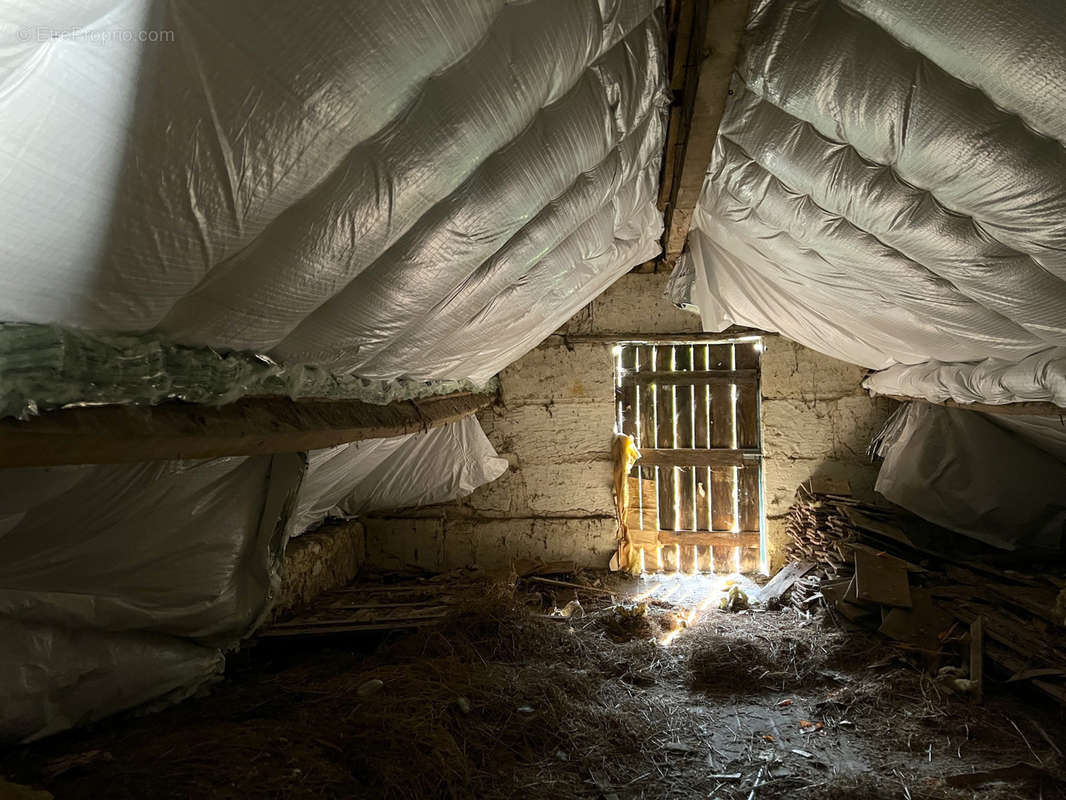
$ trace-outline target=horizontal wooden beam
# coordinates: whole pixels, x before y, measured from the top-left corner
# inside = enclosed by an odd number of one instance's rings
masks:
[[[901,403],[912,402],[924,402],[949,408],[1001,415],[1066,417],[1066,408],[1047,402],[1021,402],[1006,404],[961,403],[952,400],[936,401],[927,399],[893,395],[883,395]]]
[[[22,467],[67,464],[125,463],[169,459],[197,459],[313,450],[359,440],[389,437],[412,433],[459,420],[493,403],[494,395],[464,392],[380,405],[356,401],[294,400],[273,397],[247,398],[216,407],[170,401],[156,406],[108,406],[69,408],[45,413],[26,421],[0,420],[0,467]]]
[[[675,531],[636,529],[630,529],[627,533],[627,538],[632,546],[677,545],[687,546],[694,545],[757,547],[760,541],[759,531],[742,531],[738,532],[722,531]]]
[[[567,344],[642,344],[665,345],[720,344],[728,344],[744,341],[750,341],[764,337],[777,337],[777,333],[739,326],[732,326],[723,332],[703,332],[660,334],[654,334],[627,332],[592,334],[571,334],[553,333],[552,336],[561,338]]]
[[[755,383],[758,379],[758,370],[752,369],[743,369],[739,370],[706,370],[630,372],[623,375],[621,380],[623,385],[645,385],[650,384],[684,386],[741,383]]]
[[[670,449],[640,448],[641,458],[635,463],[640,466],[695,467],[745,467],[745,456],[752,459],[759,456],[759,450],[749,449],[715,448],[697,449]]]

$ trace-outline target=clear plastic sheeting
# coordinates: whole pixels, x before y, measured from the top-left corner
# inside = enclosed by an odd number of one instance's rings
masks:
[[[814,349],[874,369],[892,368],[869,380],[876,392],[942,399],[945,385],[962,402],[1002,403],[1045,398],[1066,382],[1066,313],[1066,158],[1062,122],[1066,115],[1066,60],[1059,51],[1066,38],[1066,19],[1058,3],[981,0],[959,9],[908,0],[874,3],[863,0],[759,0],[754,5],[688,245],[698,274],[694,292],[708,330],[739,324],[776,330]]]
[[[10,17],[17,40],[0,58],[0,320],[116,332],[149,332],[180,345],[263,353],[282,364],[310,364],[368,379],[465,380],[481,383],[532,347],[627,269],[657,254],[661,217],[654,203],[664,134],[665,70],[659,0],[528,0],[423,0],[416,2],[277,4],[255,9],[204,0],[176,4],[153,0],[95,0],[72,10],[65,0],[16,4]],[[146,42],[107,36],[125,31],[155,33]]]
[[[879,450],[884,459],[875,488],[886,498],[932,522],[1000,548],[1015,550],[1059,550],[1066,542],[1066,501],[1061,490],[1066,484],[1066,464],[1061,457],[1066,439],[1061,428],[1023,418],[1002,420],[974,411],[947,408],[926,403],[911,403],[902,407],[884,435]]]
[[[0,617],[0,638],[5,644],[0,656],[0,742],[9,743],[30,741],[97,720],[112,713],[150,703],[161,705],[179,701],[221,677],[225,661],[222,650],[185,639],[158,634],[74,629],[57,625],[28,623]]]
[[[501,476],[508,468],[508,460],[498,457],[475,417],[468,418],[417,434],[356,442],[310,452],[307,473],[300,490],[293,528],[294,534],[304,532],[329,517],[346,519],[373,511],[414,507],[443,502],[468,495],[480,486]]]
[[[37,737],[175,692],[189,691],[220,672],[223,652],[251,633],[263,619],[280,584],[280,566],[305,459],[297,453],[269,456],[106,466],[79,466],[5,470],[0,485],[0,628],[5,646],[0,649],[0,738],[11,741]]]
[[[146,702],[178,700],[221,673],[225,652],[252,633],[265,617],[279,588],[286,539],[332,516],[349,518],[372,510],[428,505],[468,494],[506,471],[507,461],[497,456],[474,416],[457,422],[412,435],[352,443],[311,453],[192,461],[166,461],[129,465],[76,466],[5,470],[0,485],[0,714],[0,742],[36,738]]]

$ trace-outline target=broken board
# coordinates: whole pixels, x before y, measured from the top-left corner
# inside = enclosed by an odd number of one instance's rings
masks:
[[[884,554],[873,554],[862,549],[854,549],[855,577],[855,592],[857,600],[892,607],[911,608],[912,604],[906,563],[894,557]]]

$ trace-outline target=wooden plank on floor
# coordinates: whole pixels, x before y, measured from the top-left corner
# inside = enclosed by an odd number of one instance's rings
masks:
[[[340,634],[352,634],[425,627],[440,623],[438,619],[421,619],[375,624],[355,624],[342,622],[332,625],[307,626],[284,628],[280,629],[275,626],[267,627],[255,635],[259,638],[305,637],[318,636],[326,636]]]

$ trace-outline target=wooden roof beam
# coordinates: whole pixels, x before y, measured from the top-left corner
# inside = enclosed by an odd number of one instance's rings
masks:
[[[668,151],[664,161],[671,174],[663,176],[663,183],[671,197],[665,207],[664,260],[673,263],[683,250],[711,157],[716,136],[725,107],[732,74],[736,64],[749,12],[750,0],[705,0],[694,3],[691,29],[677,130],[672,138],[668,130]]]
[[[69,408],[45,413],[28,421],[0,420],[0,467],[24,467],[69,464],[108,464],[170,459],[193,459],[307,451],[364,439],[383,438],[418,432],[462,419],[493,403],[494,395],[466,392],[377,405],[357,401],[295,400],[272,397],[245,398],[220,407],[174,402],[153,406],[106,406]]]

